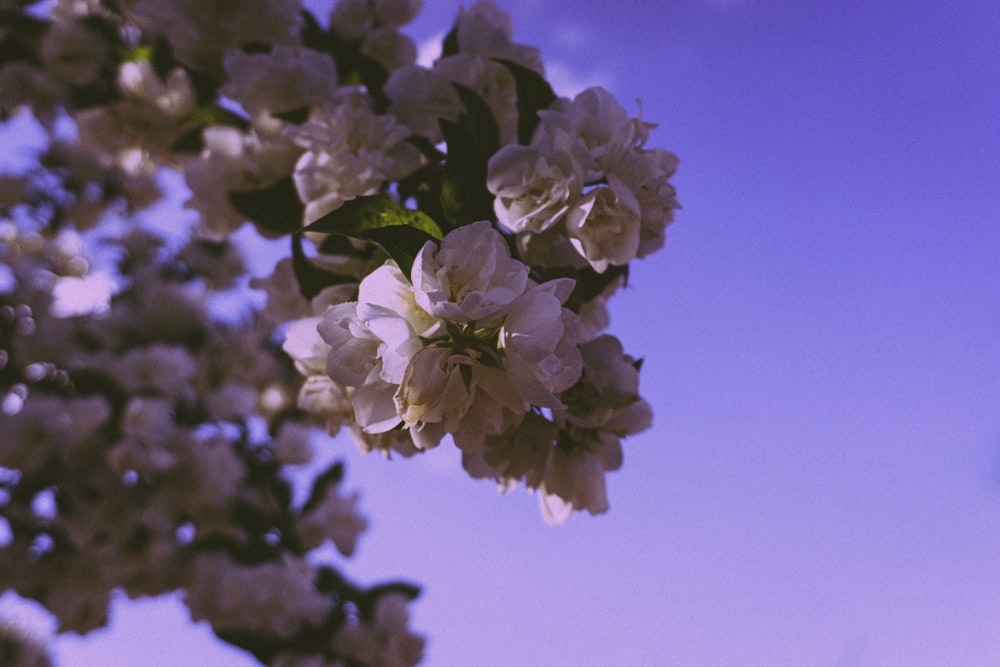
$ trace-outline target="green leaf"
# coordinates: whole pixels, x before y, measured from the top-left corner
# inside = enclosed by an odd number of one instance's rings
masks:
[[[80,24],[84,26],[93,33],[106,41],[113,48],[117,48],[121,43],[121,39],[119,33],[119,26],[109,18],[103,17],[97,14],[89,14],[79,20]]]
[[[310,111],[309,105],[288,110],[271,114],[276,118],[294,125],[302,125],[308,120]]]
[[[371,230],[401,227],[412,228],[426,234],[434,240],[439,240],[442,236],[440,228],[433,219],[419,211],[404,208],[386,194],[375,194],[346,201],[342,206],[323,216],[304,229],[307,231],[336,234],[365,239],[363,234]]]
[[[513,61],[501,59],[494,60],[506,67],[514,77],[518,99],[517,103],[519,115],[518,124],[518,142],[523,145],[528,145],[540,120],[538,111],[548,108],[557,98],[550,84],[538,73],[533,70]]]
[[[500,149],[499,127],[492,110],[486,101],[472,89],[458,83],[452,83],[466,110],[464,116],[460,118],[459,123],[465,125],[475,138],[479,150],[491,156]]]
[[[235,127],[242,130],[247,130],[250,126],[249,121],[232,111],[226,109],[218,105],[213,104],[197,107],[186,114],[181,119],[182,123],[186,122],[209,126],[224,126]]]
[[[398,196],[400,201],[407,202],[411,199],[416,200],[417,208],[436,220],[446,221],[448,219],[441,206],[442,159],[444,157],[442,153],[442,157],[430,162],[404,178],[398,181]]]
[[[375,114],[384,114],[391,102],[389,98],[384,92],[383,88],[389,77],[389,70],[380,62],[358,51],[354,56],[354,62],[360,79],[373,101]]]
[[[301,230],[304,207],[300,200],[292,178],[288,176],[265,188],[247,191],[232,191],[228,193],[230,201],[236,210],[256,225],[258,229],[263,235],[273,237],[291,233]]]
[[[325,288],[339,284],[356,283],[357,279],[352,276],[342,276],[317,267],[310,262],[302,247],[302,237],[299,233],[290,235],[292,246],[292,262],[293,272],[299,287],[299,292],[306,300],[310,300],[319,294]]]
[[[344,476],[344,463],[341,461],[336,461],[322,473],[315,478],[311,489],[309,497],[301,509],[301,514],[306,515],[321,504],[324,500],[329,487],[338,485],[342,480]]]
[[[439,163],[446,157],[445,153],[439,151],[433,143],[426,137],[419,135],[412,135],[406,138],[406,142],[412,145],[416,148],[427,158],[429,162]]]
[[[24,61],[41,64],[38,52],[41,39],[49,26],[46,22],[14,10],[0,10],[0,65],[17,61]]]
[[[138,62],[151,61],[154,54],[154,50],[152,46],[148,45],[140,45],[130,48],[124,47],[119,47],[117,54],[120,59],[125,62]]]
[[[488,161],[500,148],[498,124],[489,105],[473,90],[460,84],[453,85],[466,110],[455,123],[443,118],[438,120],[447,146],[447,158],[442,170],[441,193],[441,207],[445,216],[454,227],[460,226],[481,220],[493,220],[493,197],[486,187]]]
[[[197,154],[201,152],[204,147],[201,127],[196,127],[185,132],[171,145],[170,150],[176,153],[186,153]]]
[[[478,144],[475,136],[467,126],[441,118],[439,122],[448,147],[448,156],[442,171],[440,200],[443,213],[453,228],[481,220],[493,220],[493,197],[486,187],[487,165],[491,154],[482,150]]]
[[[459,52],[458,35],[458,24],[457,21],[442,42],[442,52],[440,57],[442,58],[455,55]]]
[[[391,258],[395,260],[403,272],[408,274],[416,255],[427,241],[439,241],[443,235],[437,223],[421,211],[404,208],[387,195],[377,194],[347,201],[342,206],[323,216],[307,227],[305,231],[335,234],[374,242],[386,250]]]
[[[302,24],[301,35],[302,42],[305,47],[323,53],[330,53],[330,39],[328,34],[322,27],[314,15],[309,10],[302,10],[301,15],[303,20]]]

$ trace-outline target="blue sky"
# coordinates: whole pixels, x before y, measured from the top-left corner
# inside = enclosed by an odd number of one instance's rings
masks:
[[[535,665],[892,667],[1000,664],[1000,49],[1000,3],[988,0],[787,3],[746,0],[576,2],[500,1],[513,16],[517,40],[535,45],[567,84],[600,83],[659,127],[649,143],[680,155],[676,184],[683,207],[662,252],[634,266],[631,287],[613,301],[612,329],[632,354],[645,357],[641,387],[656,411],[653,429],[625,442],[625,466],[609,478],[610,513],[601,517],[577,516],[558,530],[541,524],[534,498],[521,491],[502,497],[460,472],[454,453],[441,448],[419,462],[360,457],[345,439],[330,446],[349,460],[348,481],[360,489],[373,526],[346,571],[365,581],[403,574],[425,585],[413,624],[429,636],[429,667]],[[63,639],[55,646],[64,667],[199,664],[239,667],[252,662],[207,640],[207,630],[188,627],[179,604],[117,604],[111,630],[82,641]],[[434,0],[410,33],[419,39],[447,29],[459,2]]]

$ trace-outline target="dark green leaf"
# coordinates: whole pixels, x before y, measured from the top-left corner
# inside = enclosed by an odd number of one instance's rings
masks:
[[[436,240],[440,240],[442,233],[436,222],[422,212],[402,207],[386,194],[375,194],[346,201],[343,205],[320,218],[307,227],[306,231],[337,234],[365,239],[364,233],[378,229],[405,227],[421,231]]]
[[[465,114],[458,122],[467,127],[475,139],[478,152],[491,156],[500,149],[499,127],[492,110],[486,101],[473,90],[459,83],[452,83],[465,109]]]
[[[400,594],[410,600],[414,600],[419,596],[421,591],[420,587],[405,581],[389,581],[372,586],[355,600],[359,613],[363,619],[369,622],[373,620],[376,607],[379,600],[382,596],[389,594]]]
[[[409,273],[416,255],[427,241],[439,241],[442,236],[441,229],[433,219],[420,211],[404,208],[387,195],[377,194],[347,201],[343,205],[306,227],[306,231],[335,234],[375,242],[384,248],[405,273]]]
[[[303,45],[310,49],[324,53],[329,53],[329,37],[313,14],[307,10],[303,10],[301,13],[303,20],[301,35]]]
[[[327,491],[331,486],[335,486],[342,481],[344,474],[344,465],[342,461],[337,461],[315,478],[311,490],[309,497],[303,506],[301,512],[302,515],[307,514],[317,507],[322,503],[326,496]]]
[[[150,62],[156,72],[162,80],[166,80],[171,72],[178,64],[173,54],[172,44],[163,37],[154,38],[153,44],[139,46],[131,51],[133,61],[145,60]]]
[[[95,14],[88,14],[78,22],[103,39],[114,48],[120,44],[119,27],[115,22],[108,18]]]
[[[400,201],[406,202],[412,198],[417,202],[417,207],[435,220],[448,220],[441,207],[442,166],[439,159],[427,164],[398,182],[398,193]]]
[[[216,630],[217,637],[225,642],[243,649],[251,654],[262,664],[267,664],[277,655],[287,650],[287,640],[265,635],[258,631],[228,628]]]
[[[0,65],[16,61],[26,61],[41,64],[38,54],[38,50],[41,39],[47,28],[47,23],[43,21],[17,11],[3,10],[0,14]]]
[[[481,149],[474,135],[466,125],[452,122],[442,118],[438,120],[448,148],[448,156],[442,172],[440,201],[443,213],[454,228],[481,220],[491,220],[493,216],[493,197],[486,187],[487,166],[490,154]]]
[[[291,234],[293,272],[299,287],[300,294],[309,301],[324,289],[333,285],[356,282],[356,277],[343,276],[321,269],[310,262],[302,247],[302,236],[298,234]]]
[[[317,590],[324,593],[334,593],[338,599],[349,600],[353,599],[359,596],[361,592],[358,587],[344,577],[341,573],[329,566],[323,565],[318,568],[315,578],[314,585]]]
[[[235,127],[242,130],[247,130],[250,126],[249,121],[234,112],[217,105],[210,105],[197,107],[186,114],[180,119],[182,123],[186,122],[210,126],[224,126]]]
[[[436,147],[428,138],[421,135],[412,135],[405,140],[415,147],[431,162],[440,162],[447,156],[436,148]]]
[[[274,117],[294,125],[301,125],[309,119],[310,107],[304,106],[281,112],[272,114]]]
[[[519,114],[518,125],[518,142],[523,145],[528,145],[539,122],[538,111],[548,108],[557,98],[550,84],[538,73],[518,63],[503,59],[496,59],[497,62],[505,66],[514,76],[518,99],[517,105]]]
[[[457,21],[443,40],[441,58],[455,55],[459,52],[458,35],[458,26]]]
[[[459,367],[460,374],[462,378],[465,387],[468,392],[471,388],[472,380],[472,367],[462,363]]]
[[[383,90],[385,84],[389,76],[389,71],[382,63],[358,51],[355,55],[355,64],[360,79],[374,102],[374,111],[378,114],[383,114],[389,106],[391,101]]]
[[[440,202],[445,218],[455,227],[481,220],[491,220],[493,216],[493,198],[486,187],[487,166],[490,158],[500,148],[498,124],[489,105],[473,90],[460,84],[452,84],[465,108],[456,123],[442,118],[439,123],[447,145],[447,158],[442,173]]]
[[[251,41],[240,44],[239,48],[244,52],[251,55],[260,54],[271,54],[274,45],[268,42],[256,41]]]
[[[302,217],[304,208],[299,198],[291,177],[287,177],[266,188],[248,191],[233,191],[228,193],[230,201],[236,210],[256,225],[263,235],[274,237],[298,231],[302,228]]]
[[[195,154],[200,153],[204,146],[201,127],[196,127],[186,132],[171,145],[170,150],[177,153],[191,153]]]

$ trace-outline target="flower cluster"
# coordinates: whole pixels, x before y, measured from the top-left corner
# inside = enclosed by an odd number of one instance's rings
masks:
[[[603,88],[589,88],[572,100],[559,100],[548,109],[538,112],[542,120],[529,145],[506,145],[490,159],[487,186],[496,197],[495,210],[500,225],[517,235],[523,247],[541,246],[531,254],[542,259],[547,253],[563,258],[567,254],[555,252],[552,246],[568,243],[596,272],[605,272],[609,266],[623,266],[662,247],[664,231],[678,205],[669,179],[677,168],[677,158],[665,150],[643,148],[653,125],[631,118],[615,99]]]
[[[511,20],[488,0],[461,9],[434,63],[417,63],[417,47],[402,31],[423,6],[422,0],[339,0],[326,17],[317,17],[298,0],[210,3],[158,0],[26,0],[0,9],[0,125],[34,121],[43,138],[34,167],[0,175],[0,558],[0,584],[48,607],[64,630],[84,633],[103,624],[112,590],[135,596],[181,591],[194,619],[207,619],[220,637],[272,665],[416,665],[424,640],[409,630],[407,606],[418,590],[400,581],[367,588],[346,581],[329,559],[352,556],[368,521],[358,512],[359,494],[342,490],[343,466],[313,462],[313,442],[344,430],[364,450],[411,457],[454,443],[470,476],[536,492],[545,521],[560,524],[574,511],[607,512],[606,474],[622,465],[622,440],[649,428],[652,410],[639,393],[639,364],[610,333],[606,302],[626,281],[630,263],[659,249],[678,205],[670,179],[678,163],[672,153],[647,146],[654,125],[632,116],[602,87],[560,99],[546,80],[539,49],[515,42]]]
[[[57,618],[60,630],[85,633],[106,623],[109,598],[116,588],[136,597],[183,589],[194,620],[208,618],[215,630],[270,662],[287,650],[315,656],[348,656],[336,647],[337,630],[368,591],[340,579],[337,588],[322,587],[322,572],[305,557],[331,543],[342,556],[352,556],[368,522],[358,511],[358,494],[343,491],[339,464],[313,478],[308,499],[295,501],[294,486],[309,479],[300,472],[314,458],[308,424],[293,407],[298,377],[273,341],[272,325],[250,313],[240,327],[215,319],[206,307],[213,292],[228,289],[245,268],[234,248],[196,241],[170,254],[157,237],[137,227],[123,239],[116,273],[105,278],[111,288],[99,289],[79,235],[68,230],[52,238],[9,223],[0,223],[0,259],[10,273],[0,295],[0,429],[5,434],[0,460],[0,579],[3,588],[40,601]],[[416,647],[423,641],[402,627],[398,633]],[[303,640],[324,629],[325,642]],[[86,299],[65,287],[80,284]]]
[[[334,382],[354,388],[352,402],[357,423],[368,433],[382,433],[401,426],[408,430],[416,447],[423,449],[436,446],[445,434],[450,432],[461,449],[472,451],[482,446],[486,436],[502,434],[526,414],[532,405],[554,409],[565,407],[555,395],[569,388],[579,378],[581,367],[579,316],[563,306],[573,286],[567,278],[536,284],[523,263],[511,257],[503,238],[486,221],[456,229],[444,238],[439,247],[429,241],[417,255],[408,279],[391,260],[365,277],[359,285],[358,300],[329,308],[318,323],[318,333],[329,347],[325,371]]]

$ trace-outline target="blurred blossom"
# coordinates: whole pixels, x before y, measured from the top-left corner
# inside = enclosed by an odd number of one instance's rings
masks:
[[[113,276],[104,272],[96,272],[81,278],[71,276],[59,278],[53,288],[53,301],[51,307],[52,314],[56,317],[70,317],[90,314],[97,315],[106,314],[110,309],[110,301],[117,288],[117,284]]]

